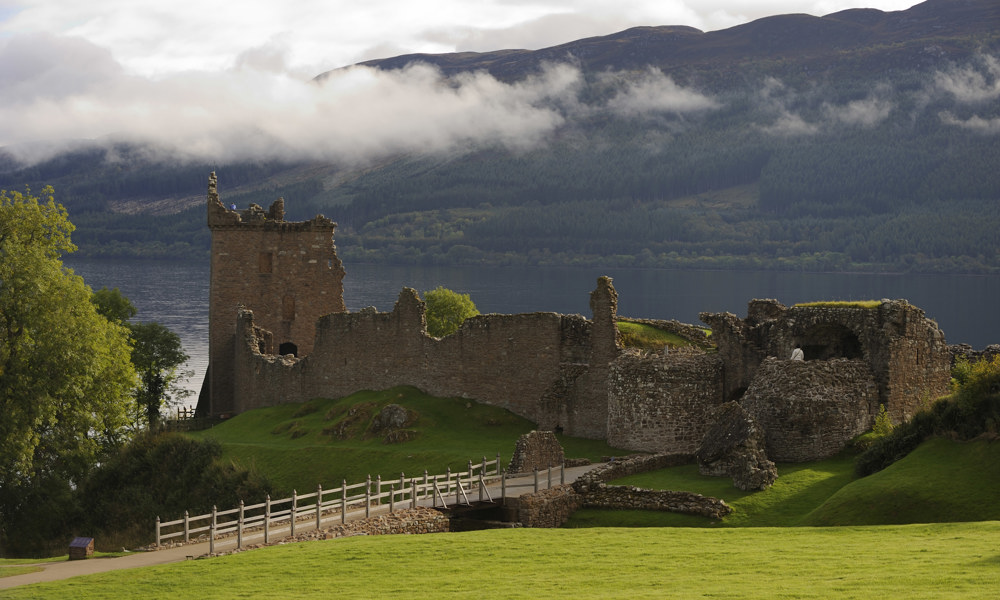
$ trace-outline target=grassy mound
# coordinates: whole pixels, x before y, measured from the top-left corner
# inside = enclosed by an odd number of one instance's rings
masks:
[[[863,525],[996,520],[1000,518],[1000,442],[983,439],[965,442],[933,437],[901,460],[873,475],[856,480],[839,490],[802,520],[803,525]]]
[[[697,516],[642,511],[580,510],[571,517],[566,527],[787,527],[807,525],[840,526],[995,520],[1000,519],[1000,504],[995,502],[1000,495],[1000,443],[983,440],[964,442],[935,438],[920,446],[917,450],[884,471],[857,480],[854,472],[853,457],[846,454],[829,460],[810,463],[779,465],[779,478],[769,490],[746,493],[733,487],[730,479],[702,476],[693,464],[627,477],[612,483],[652,488],[690,491],[724,499],[735,510],[720,522]]]
[[[494,459],[499,451],[505,465],[510,460],[517,437],[535,428],[534,424],[505,410],[465,399],[433,397],[411,387],[398,387],[387,390],[360,392],[341,399],[315,399],[303,404],[289,404],[247,411],[209,430],[190,434],[197,437],[217,440],[223,446],[223,457],[245,466],[252,466],[267,477],[278,494],[312,491],[318,483],[328,489],[340,485],[345,478],[349,485],[380,474],[387,479],[398,478],[401,472],[411,476],[422,474],[425,468],[432,473],[466,469],[468,460]],[[626,453],[607,446],[604,442],[559,436],[567,456],[597,459],[605,455]],[[387,430],[376,427],[377,416],[390,403],[406,409],[406,423],[401,427]]]

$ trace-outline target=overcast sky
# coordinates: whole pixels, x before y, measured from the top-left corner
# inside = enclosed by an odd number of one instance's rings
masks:
[[[805,13],[820,16],[849,8],[865,7],[894,12],[917,4],[912,0],[465,0],[242,0],[0,0],[0,146],[122,135],[168,143],[203,156],[218,156],[222,148],[291,145],[306,138],[315,152],[340,152],[348,146],[362,152],[396,145],[402,134],[414,148],[427,143],[459,144],[483,135],[524,141],[558,124],[559,116],[538,108],[540,101],[573,89],[574,73],[556,70],[530,86],[504,87],[487,77],[473,77],[457,90],[441,90],[433,73],[419,72],[390,77],[370,72],[355,72],[325,83],[321,89],[303,84],[319,73],[365,60],[416,52],[487,51],[508,48],[538,49],[589,36],[604,35],[639,25],[688,25],[708,32],[776,14]],[[503,99],[486,107],[479,102],[485,95]],[[463,124],[482,128],[475,133],[462,128]],[[522,121],[512,132],[511,118]]]

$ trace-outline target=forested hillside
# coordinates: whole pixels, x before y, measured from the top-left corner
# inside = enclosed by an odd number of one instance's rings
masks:
[[[323,161],[163,162],[149,149],[134,146],[88,147],[30,167],[0,162],[0,187],[52,184],[79,229],[73,237],[85,255],[162,257],[207,255],[208,241],[203,204],[208,172],[216,169],[224,202],[265,205],[283,195],[290,218],[308,218],[320,211],[338,222],[337,247],[344,260],[405,263],[588,264],[649,266],[1000,272],[1000,6],[994,0],[933,0],[896,13],[859,9],[822,17],[788,14],[709,34],[681,27],[648,27],[537,51],[402,57],[368,63],[371,68],[408,71],[415,60],[435,65],[459,89],[475,70],[530,98],[532,108],[544,107],[555,125],[544,138],[495,145],[458,144],[445,151],[388,153],[368,162]],[[559,92],[536,91],[566,81]]]

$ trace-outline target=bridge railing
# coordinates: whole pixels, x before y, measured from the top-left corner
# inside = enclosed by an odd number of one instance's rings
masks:
[[[383,480],[381,476],[350,485],[344,479],[340,485],[326,490],[319,484],[314,492],[299,494],[295,489],[290,497],[273,500],[269,496],[261,503],[246,505],[241,501],[237,507],[221,511],[213,507],[213,512],[191,516],[187,510],[181,518],[164,522],[156,517],[155,534],[157,548],[167,542],[188,542],[206,537],[210,544],[209,553],[214,553],[216,539],[236,537],[236,547],[241,548],[247,533],[262,534],[264,543],[269,543],[275,528],[282,528],[281,537],[295,536],[297,527],[312,527],[319,529],[324,521],[346,522],[349,513],[363,511],[367,518],[373,509],[382,509],[387,504],[390,512],[400,508],[416,507],[417,503],[429,499],[433,506],[472,502],[472,495],[483,501],[489,494],[486,483],[502,476],[499,452],[494,460],[469,461],[465,471],[431,475],[425,470],[422,476],[408,478],[403,472],[397,477]]]

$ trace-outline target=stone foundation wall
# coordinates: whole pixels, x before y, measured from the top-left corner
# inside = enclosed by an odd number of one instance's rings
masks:
[[[518,519],[524,527],[545,528],[552,528],[559,527],[568,520],[571,515],[583,505],[584,498],[575,492],[572,485],[567,484],[557,486],[531,494],[522,495],[517,499],[518,505]]]
[[[610,446],[631,450],[664,453],[694,453],[711,423],[709,416],[712,409],[724,402],[722,363],[717,355],[690,350],[686,351],[671,351],[665,356],[658,354],[640,355],[623,353],[611,366],[608,384],[607,440]]]
[[[605,508],[627,510],[649,510],[673,512],[703,516],[715,519],[720,519],[731,513],[732,509],[722,500],[694,493],[663,490],[652,490],[629,486],[608,486],[603,484],[591,489],[584,497],[583,508]]]
[[[825,361],[796,361],[768,358],[762,364],[741,402],[744,409],[764,431],[768,459],[777,462],[801,462],[827,458],[841,451],[850,439],[868,430],[877,411],[879,398],[876,384],[867,364],[861,360],[836,359]]]
[[[660,454],[656,455],[634,455],[622,458],[614,458],[588,471],[578,478],[573,484],[578,493],[587,493],[589,489],[605,482],[631,475],[690,463],[694,462],[694,456],[690,454]]]

